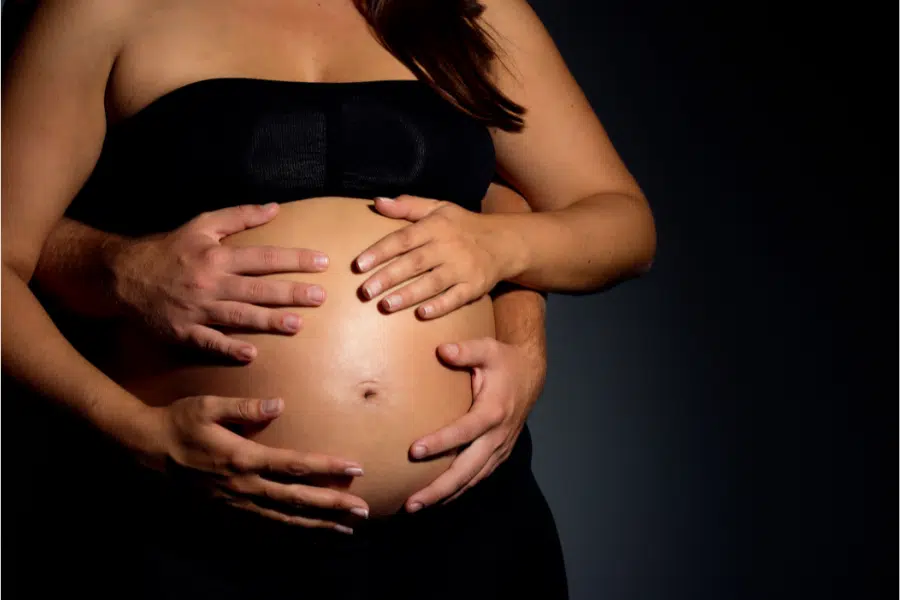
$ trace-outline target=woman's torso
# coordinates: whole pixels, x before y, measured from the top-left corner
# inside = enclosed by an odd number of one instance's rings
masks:
[[[493,335],[493,313],[487,297],[435,322],[418,322],[410,309],[386,316],[372,302],[361,302],[355,291],[364,278],[351,272],[350,261],[371,243],[406,223],[375,215],[364,198],[409,193],[451,201],[476,211],[493,175],[493,149],[487,131],[451,106],[378,45],[351,3],[280,3],[271,7],[253,2],[192,2],[165,4],[144,16],[144,26],[123,50],[109,84],[111,126],[96,170],[70,209],[70,215],[110,231],[137,236],[171,230],[203,211],[242,203],[286,202],[274,222],[227,238],[228,245],[265,244],[308,247],[329,253],[331,265],[327,273],[277,276],[323,284],[328,296],[324,306],[302,310],[306,327],[297,336],[243,335],[260,349],[252,365],[236,366],[197,360],[194,355],[169,348],[132,325],[111,333],[97,363],[148,403],[158,404],[196,394],[285,398],[286,413],[263,431],[247,433],[267,444],[333,454],[362,462],[367,474],[349,488],[368,500],[375,515],[395,512],[409,494],[427,484],[449,465],[450,455],[425,464],[411,464],[407,454],[411,442],[466,413],[472,399],[469,375],[443,366],[434,352],[439,343]]]

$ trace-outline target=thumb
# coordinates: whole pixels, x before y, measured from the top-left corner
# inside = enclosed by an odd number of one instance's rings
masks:
[[[277,215],[279,206],[276,202],[263,205],[245,205],[230,207],[206,213],[195,219],[198,226],[218,241],[225,237],[244,230],[262,225],[270,221]]]
[[[443,344],[438,347],[438,355],[450,365],[462,367],[478,367],[485,366],[495,355],[497,348],[497,343],[495,339],[486,337],[462,342]]]
[[[414,222],[422,219],[441,206],[441,202],[437,200],[406,195],[395,198],[379,197],[375,199],[375,208],[381,214],[392,218],[405,219]]]
[[[279,398],[261,399],[218,397],[207,397],[205,405],[209,407],[208,415],[214,422],[247,423],[261,423],[269,421],[280,415],[284,407],[283,400]]]

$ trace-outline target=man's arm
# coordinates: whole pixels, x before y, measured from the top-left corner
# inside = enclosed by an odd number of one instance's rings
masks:
[[[538,393],[543,386],[546,367],[546,298],[544,294],[507,282],[500,282],[491,293],[494,301],[494,310],[496,326],[496,337],[499,341],[518,346],[532,359],[538,376],[534,382],[538,387]],[[522,213],[532,211],[523,197],[510,188],[497,184],[492,184],[482,203],[482,211],[486,213]]]
[[[250,275],[293,272],[319,272],[327,269],[327,255],[303,248],[228,247],[220,243],[225,236],[269,222],[279,213],[278,204],[264,205],[240,205],[202,214],[172,232],[137,238],[126,238],[99,231],[76,221],[63,219],[51,232],[41,251],[32,283],[44,298],[64,310],[81,316],[113,318],[123,316],[140,320],[163,336],[222,354],[244,363],[255,358],[255,347],[213,327],[213,323],[236,329],[294,334],[303,326],[300,318],[290,307],[319,305],[322,299],[315,296],[316,286],[289,280],[263,279]],[[232,310],[234,303],[240,303],[240,310]]]
[[[36,289],[49,298],[57,305],[78,315],[96,318],[112,318],[123,315],[123,308],[115,293],[114,259],[125,243],[125,239],[119,236],[100,231],[72,219],[63,218],[52,230],[43,247],[36,266],[32,282]]]

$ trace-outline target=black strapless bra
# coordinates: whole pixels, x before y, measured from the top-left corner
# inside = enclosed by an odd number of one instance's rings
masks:
[[[245,203],[283,202],[323,196],[370,197],[409,194],[454,202],[476,213],[495,172],[494,146],[486,127],[457,109],[426,84],[417,80],[390,80],[337,83],[314,83],[233,77],[199,80],[164,94],[132,116],[110,126],[95,170],[68,210],[66,215],[104,230],[127,235],[140,235],[172,230],[202,212]]]

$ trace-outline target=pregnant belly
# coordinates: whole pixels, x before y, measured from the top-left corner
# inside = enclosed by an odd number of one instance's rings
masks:
[[[267,245],[310,248],[328,253],[331,264],[326,272],[313,274],[281,274],[266,277],[316,283],[325,288],[328,299],[319,307],[293,308],[303,318],[304,326],[296,336],[247,333],[234,334],[256,345],[259,351],[253,363],[239,366],[200,360],[157,341],[139,329],[120,329],[105,371],[148,404],[161,405],[185,396],[200,395],[285,399],[285,413],[263,428],[245,435],[269,446],[324,453],[359,461],[366,474],[347,482],[323,482],[358,495],[368,502],[373,516],[389,515],[401,509],[404,501],[447,469],[454,455],[446,455],[427,461],[410,461],[408,448],[416,438],[436,430],[466,413],[472,401],[470,372],[447,367],[435,355],[440,343],[494,335],[493,310],[488,296],[435,321],[420,321],[410,308],[389,315],[380,312],[375,301],[361,301],[357,291],[365,276],[352,272],[351,262],[360,252],[386,234],[409,224],[375,214],[370,201],[344,198],[319,198],[283,204],[277,217],[269,224],[228,237],[223,243],[236,246]]]

